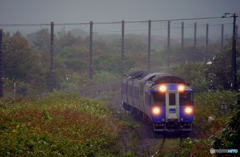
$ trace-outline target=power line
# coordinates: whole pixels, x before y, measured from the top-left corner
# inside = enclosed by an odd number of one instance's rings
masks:
[[[160,20],[152,20],[152,22],[158,22],[175,21],[196,20],[208,19],[212,19],[223,18],[221,17],[207,17],[203,18],[194,18],[180,19],[176,19]],[[12,26],[45,26],[43,25],[48,26],[49,26],[52,24],[50,23],[47,23],[43,24],[0,24],[1,27]],[[55,23],[54,25],[56,26],[65,25],[90,25],[90,23]],[[92,24],[119,24],[123,22],[121,21],[116,21],[114,22],[97,22]],[[148,20],[146,21],[127,21],[124,23],[147,23],[148,21]]]

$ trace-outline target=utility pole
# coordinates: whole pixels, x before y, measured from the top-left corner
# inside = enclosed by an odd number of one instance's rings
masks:
[[[0,97],[3,97],[3,79],[2,81],[3,73],[3,66],[2,57],[3,59],[2,50],[2,41],[3,31],[4,30],[0,29]]]
[[[207,58],[208,52],[208,34],[209,26],[207,22],[206,27],[206,50],[205,54],[206,52],[205,57],[206,63],[207,61],[208,56]]]
[[[151,44],[151,20],[149,20],[148,24],[149,22],[148,33],[148,71],[150,71],[150,58]]]
[[[182,63],[184,63],[184,59],[183,61],[184,55],[183,57],[184,51],[184,22],[182,22],[181,33],[181,59]]]
[[[92,79],[92,66],[93,68],[92,63],[92,36],[93,32],[92,34],[93,27],[93,23],[94,22],[90,21],[90,40],[89,38],[90,42],[89,40],[90,44],[90,58],[89,63],[90,61],[89,66],[89,79]]]
[[[196,63],[197,59],[196,46],[197,30],[197,23],[194,23],[194,63]]]
[[[52,93],[53,92],[54,82],[54,22],[51,22],[51,83],[50,92]]]
[[[169,62],[171,61],[169,61],[170,47],[170,21],[168,21],[168,42],[167,47],[168,51],[167,60],[167,67],[169,71]]]
[[[233,30],[232,45],[232,58],[231,73],[231,89],[237,91],[238,91],[237,78],[236,74],[237,70],[236,59],[236,17],[238,17],[240,13],[225,13],[225,15],[221,17],[224,18],[229,17],[233,17]]]
[[[224,42],[224,24],[222,24],[221,29],[221,48],[223,48]]]
[[[121,100],[122,100],[123,86],[123,79],[122,79],[124,75],[124,23],[125,23],[123,19],[122,21],[122,43],[121,48],[122,46],[121,57]]]

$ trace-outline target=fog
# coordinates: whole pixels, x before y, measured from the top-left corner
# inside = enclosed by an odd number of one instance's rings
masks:
[[[240,13],[240,1],[234,0],[66,0],[43,0],[39,1],[27,0],[0,0],[0,27],[5,31],[16,32],[17,29],[24,34],[27,34],[49,26],[40,25],[38,26],[17,26],[1,26],[7,24],[49,24],[53,21],[55,24],[64,23],[89,23],[91,20],[93,23],[108,22],[112,22],[124,20],[127,22],[130,21],[166,20],[179,19],[202,18],[209,17],[220,17],[224,15],[224,13]],[[179,38],[181,34],[181,22],[185,22],[185,37],[193,37],[193,25],[196,21],[198,26],[197,31],[197,36],[205,36],[205,24],[209,23],[210,27],[209,28],[210,38],[220,36],[220,31],[221,29],[220,24],[225,24],[225,34],[229,33],[230,35],[232,28],[232,18],[215,18],[217,19],[201,20],[187,20],[171,21],[171,37]],[[121,33],[121,24],[109,24],[107,25],[95,24],[93,28],[94,32],[105,34],[116,33]],[[127,33],[132,33],[147,34],[148,24],[143,22],[144,23],[127,24],[125,25]],[[167,21],[152,23],[152,34],[155,35],[166,36]],[[68,30],[78,28],[85,30],[87,33],[89,30],[89,25],[73,25],[64,27]],[[56,27],[56,31],[63,27],[64,25]],[[240,20],[237,18],[237,24],[240,25]]]

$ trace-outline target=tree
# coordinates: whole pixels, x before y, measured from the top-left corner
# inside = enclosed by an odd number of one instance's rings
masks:
[[[17,32],[12,35],[15,37],[22,37],[22,35],[17,29]]]
[[[75,37],[69,30],[67,33],[64,26],[57,34],[57,37],[55,39],[55,56],[56,56],[66,47],[75,46],[82,47],[84,45],[82,37],[80,36]]]
[[[34,58],[37,56],[33,53],[33,49],[30,47],[28,42],[26,38],[22,37],[10,37],[8,38],[3,39],[3,45],[2,43],[3,50],[3,54],[4,58],[3,63],[3,72],[4,76],[12,80],[22,79],[26,79],[31,77],[30,76],[26,74],[30,72],[33,66],[32,65],[32,61],[34,64]]]
[[[87,69],[88,69],[89,61],[87,58],[89,58],[89,50],[87,48],[83,47],[80,48],[76,46],[71,46],[63,48],[56,58],[58,58],[64,61],[65,64],[67,69],[71,72],[83,71]]]
[[[7,38],[10,37],[10,32],[3,32],[3,38]]]
[[[125,46],[124,44],[125,52],[128,53],[138,53],[142,54],[147,53],[147,43],[140,39],[135,37],[129,36],[131,37],[126,37],[125,40]],[[122,40],[119,38],[117,39],[116,39],[111,42],[110,43],[111,46],[117,48],[118,50],[122,50],[121,49]]]
[[[38,50],[43,51],[50,50],[50,35],[48,29],[43,29],[39,30],[36,34],[36,39],[37,40],[33,41],[33,47]]]

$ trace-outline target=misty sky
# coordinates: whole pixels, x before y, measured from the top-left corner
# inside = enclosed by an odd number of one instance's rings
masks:
[[[49,23],[52,21],[55,23],[85,23],[90,21],[97,22],[109,22],[125,20],[126,21],[136,21],[159,20],[178,19],[212,17],[221,17],[225,12],[236,13],[240,13],[240,0],[0,0],[0,24],[36,24]],[[228,23],[232,22],[232,17],[227,20],[220,19],[216,20],[206,21],[210,23]],[[4,27],[3,30],[10,30],[10,27]],[[240,25],[240,19],[238,19],[236,24]],[[22,28],[14,28],[17,29],[24,29]]]

